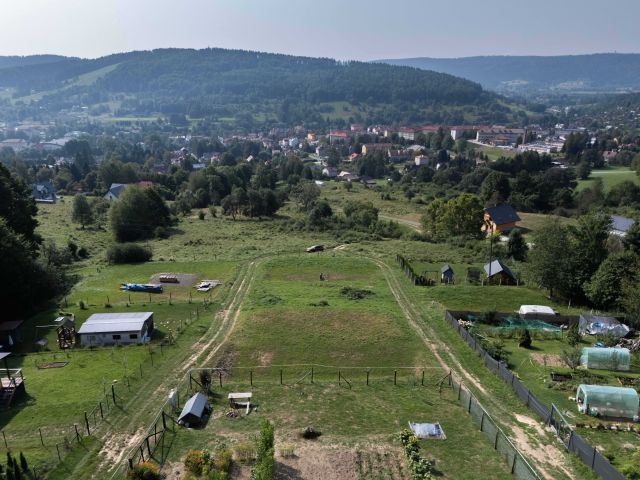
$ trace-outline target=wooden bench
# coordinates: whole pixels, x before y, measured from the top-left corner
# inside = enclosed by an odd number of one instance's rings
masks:
[[[228,393],[228,399],[231,407],[234,408],[242,407],[246,407],[246,415],[250,412],[252,392],[242,392],[238,393]]]

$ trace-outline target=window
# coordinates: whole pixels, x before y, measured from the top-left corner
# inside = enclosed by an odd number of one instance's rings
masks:
[[[112,339],[115,340],[120,340],[121,338],[121,336],[119,335],[112,335]]]
[[[129,337],[131,339],[136,339],[138,338],[138,334],[130,334]]]

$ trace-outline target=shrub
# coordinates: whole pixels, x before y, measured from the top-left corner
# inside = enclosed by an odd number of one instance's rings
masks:
[[[230,449],[224,447],[218,449],[214,452],[212,462],[212,466],[217,470],[223,472],[228,472],[231,466],[232,460],[232,453]]]
[[[77,252],[77,256],[82,259],[85,259],[89,257],[89,253],[87,249],[84,247],[80,247]]]
[[[141,480],[160,480],[165,478],[165,475],[161,474],[158,467],[154,464],[150,462],[144,462],[136,465],[133,469],[128,472],[127,477],[132,479]]]
[[[532,339],[529,330],[524,328],[520,334],[519,344],[519,348],[520,347],[528,349],[531,348],[532,344]]]
[[[152,252],[150,248],[131,243],[132,244],[127,244],[115,245],[109,248],[106,255],[107,261],[111,264],[141,263],[149,261],[152,257]]]
[[[200,210],[202,211],[199,211],[198,216],[199,220],[203,221],[204,219],[205,221],[205,215],[206,215],[204,211]]]
[[[420,455],[420,447],[417,439],[413,433],[409,429],[404,429],[399,436],[400,441],[403,447],[405,456],[408,461],[412,477],[415,480],[428,480],[433,478],[433,463]]]
[[[493,340],[481,339],[481,345],[489,355],[497,361],[501,361],[508,362],[509,355],[504,347],[504,343],[501,339],[496,341],[497,340]]]
[[[581,338],[579,331],[578,323],[574,323],[568,328],[566,336],[566,340],[567,344],[573,347],[577,346],[580,342]]]
[[[201,450],[189,450],[185,458],[184,463],[187,470],[195,475],[202,475],[203,469],[207,462],[205,451]]]
[[[357,300],[362,299],[368,296],[373,294],[373,292],[369,290],[356,288],[352,287],[343,287],[340,291],[341,294],[351,300]]]
[[[581,356],[582,350],[578,347],[573,347],[569,349],[563,349],[560,355],[561,360],[565,365],[573,370],[577,368],[580,364],[581,360]]]

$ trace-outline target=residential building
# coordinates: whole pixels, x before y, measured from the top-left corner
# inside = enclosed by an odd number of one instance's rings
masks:
[[[32,196],[37,203],[56,203],[56,197],[55,190],[53,186],[50,182],[46,181],[44,182],[37,183],[32,186]]]
[[[329,167],[325,167],[322,171],[322,175],[323,175],[330,178],[335,178],[338,174],[337,169],[334,167],[327,166]]]
[[[490,129],[478,130],[476,137],[476,141],[482,143],[496,146],[501,145],[511,145],[516,143],[519,138],[524,138],[526,133],[525,129],[517,128],[512,129],[498,126],[494,126]]]
[[[124,190],[129,184],[112,183],[108,191],[104,196],[105,199],[109,201],[118,201],[119,197]]]
[[[517,226],[516,223],[521,220],[516,211],[511,205],[497,205],[493,207],[484,208],[484,223],[482,227],[482,231],[487,233],[488,235],[498,233],[508,232]]]
[[[610,233],[618,236],[622,237],[626,236],[628,230],[632,227],[635,222],[634,220],[626,217],[615,215],[611,215],[611,229]]]
[[[364,144],[363,143],[361,153],[362,151],[362,155],[365,155],[369,153],[373,153],[375,151],[384,151],[388,152],[391,146],[391,144],[385,143],[371,143],[369,144]]]
[[[418,166],[425,166],[429,164],[429,157],[425,155],[419,155],[414,158],[415,165]]]

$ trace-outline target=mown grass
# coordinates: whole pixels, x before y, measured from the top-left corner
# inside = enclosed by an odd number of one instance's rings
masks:
[[[576,188],[576,192],[592,186],[597,178],[602,179],[603,184],[603,188],[605,192],[609,191],[612,187],[624,181],[631,181],[640,185],[640,178],[635,173],[627,167],[612,166],[605,169],[592,170],[590,177],[585,180],[580,180]]]
[[[231,369],[231,375],[223,379],[224,387],[220,389],[214,376],[214,414],[204,431],[178,430],[168,461],[181,461],[187,448],[205,447],[222,438],[232,443],[257,431],[261,418],[268,418],[275,423],[278,442],[304,444],[299,435],[308,425],[323,432],[319,444],[349,447],[367,445],[398,445],[395,436],[410,421],[439,421],[448,435],[445,441],[425,441],[423,446],[426,457],[437,459],[436,466],[445,478],[508,478],[508,468],[474,426],[450,389],[438,390],[437,383],[446,374],[406,322],[376,265],[367,260],[326,252],[321,254],[290,256],[269,260],[259,267],[255,286],[246,301],[241,316],[225,351],[218,357],[217,364]],[[226,418],[226,394],[231,391],[252,391],[257,410],[247,417],[232,419]],[[350,300],[342,292],[344,286],[371,292],[360,300]],[[485,465],[481,473],[473,467],[481,459]],[[314,364],[314,385],[310,376],[310,364]],[[370,386],[366,385],[366,370],[370,369]],[[320,281],[320,272],[327,276],[328,281]],[[280,385],[280,369],[283,373],[284,385]],[[397,369],[397,386],[392,382]],[[422,386],[422,369],[427,380]]]

